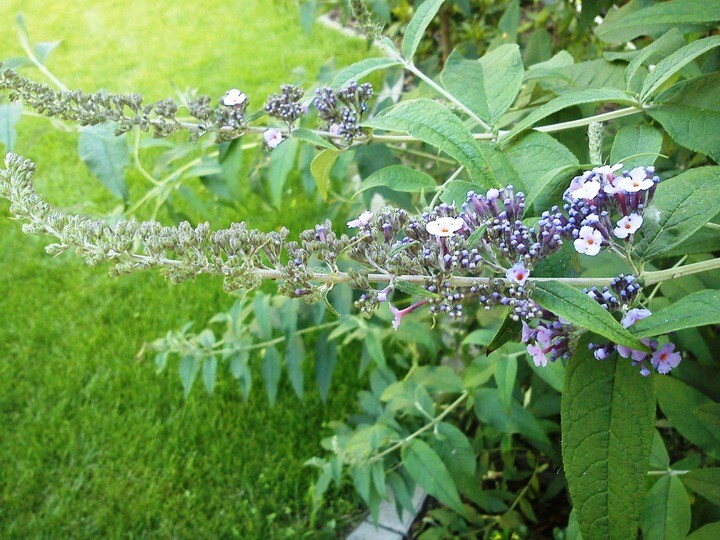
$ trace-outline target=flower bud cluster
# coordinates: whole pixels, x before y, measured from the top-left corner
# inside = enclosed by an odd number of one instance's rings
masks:
[[[362,134],[359,122],[362,116],[368,109],[368,102],[373,94],[372,86],[368,83],[360,84],[352,80],[348,85],[336,92],[328,86],[317,90],[313,103],[320,117],[326,124],[327,130],[333,134],[344,138],[349,145],[354,139]]]
[[[570,345],[573,328],[569,322],[557,317],[545,310],[538,308],[538,320],[534,328],[523,321],[522,328],[522,341],[528,344],[527,350],[536,366],[545,367],[549,361],[553,362],[559,359],[567,359],[572,353]]]
[[[288,84],[282,84],[280,94],[273,94],[267,98],[264,108],[268,115],[283,121],[287,124],[288,129],[292,129],[293,124],[307,112],[307,107],[300,102],[305,92],[300,88],[294,85]]]

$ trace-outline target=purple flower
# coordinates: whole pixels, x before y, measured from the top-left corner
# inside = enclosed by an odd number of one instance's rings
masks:
[[[648,317],[653,314],[649,310],[640,308],[635,308],[628,311],[626,315],[623,317],[622,322],[623,327],[627,328],[633,325],[639,321],[644,319]]]
[[[668,343],[663,346],[652,354],[651,363],[660,374],[667,374],[674,368],[678,366],[682,359],[680,353],[675,351],[674,344]]]
[[[527,348],[528,353],[532,356],[535,366],[540,367],[546,367],[548,360],[544,352],[539,346],[535,345],[528,345]]]

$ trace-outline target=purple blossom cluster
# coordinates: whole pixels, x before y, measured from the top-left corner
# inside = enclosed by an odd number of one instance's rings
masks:
[[[643,211],[652,198],[659,179],[655,174],[655,167],[636,167],[630,170],[624,169],[622,164],[615,165],[599,167],[574,178],[564,194],[564,199],[568,202],[564,206],[568,216],[568,229],[573,235],[575,249],[580,253],[592,256],[597,255],[603,247],[611,246],[616,238],[630,242],[643,223]],[[618,214],[621,218],[613,223],[613,216]]]
[[[639,366],[641,375],[647,376],[651,373],[648,364],[660,374],[666,374],[679,365],[682,359],[680,353],[676,351],[673,343],[667,343],[660,345],[656,339],[644,338],[639,340],[649,348],[650,352],[632,349],[623,345],[609,343],[602,345],[592,344],[588,345],[598,360],[605,360],[615,351],[623,358],[631,360],[633,366]],[[652,314],[648,309],[634,308],[627,311],[622,320],[622,324],[626,329]]]
[[[573,328],[571,324],[547,311],[540,309],[536,326],[532,327],[523,320],[522,327],[522,341],[528,344],[527,350],[536,366],[545,367],[549,361],[553,362],[560,358],[564,359],[569,358],[571,353],[570,342]]]

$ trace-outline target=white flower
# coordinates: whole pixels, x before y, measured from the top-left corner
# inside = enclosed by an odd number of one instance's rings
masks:
[[[593,172],[599,175],[604,182],[609,182],[613,180],[615,171],[622,169],[623,165],[621,162],[612,166],[608,165],[594,168]]]
[[[570,193],[571,197],[576,200],[579,199],[593,199],[598,193],[600,189],[600,182],[593,180],[585,183]]]
[[[235,88],[227,91],[222,99],[222,104],[226,106],[234,106],[241,105],[247,101],[247,95],[238,89]]]
[[[574,240],[574,247],[579,252],[591,256],[597,255],[600,251],[603,237],[601,232],[589,226],[583,226],[580,230],[578,239]]]
[[[486,195],[486,199],[489,201],[493,201],[497,199],[498,198],[500,193],[498,189],[492,188],[487,191]]]
[[[635,233],[643,223],[643,217],[636,213],[633,213],[624,217],[618,221],[617,226],[613,231],[615,236],[623,239]]]
[[[368,211],[364,211],[355,219],[347,222],[347,226],[354,228],[362,226],[368,224],[373,214],[372,212]]]
[[[267,146],[271,149],[276,148],[284,139],[282,132],[277,129],[271,128],[266,130],[263,134],[264,139]]]
[[[453,235],[457,231],[463,227],[464,222],[461,218],[441,217],[426,224],[426,231],[432,235],[439,237],[448,237]]]
[[[522,262],[518,262],[506,271],[506,278],[511,281],[520,285],[524,285],[529,275],[529,272]]]
[[[624,177],[619,180],[617,184],[619,187],[630,193],[646,190],[653,186],[653,182],[652,179],[647,178],[647,170],[643,167],[636,167],[629,172],[629,177]]]

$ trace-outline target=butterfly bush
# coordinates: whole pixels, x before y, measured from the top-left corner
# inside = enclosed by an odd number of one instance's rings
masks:
[[[381,304],[388,304],[396,331],[405,316],[425,307],[433,318],[443,314],[458,320],[469,301],[488,311],[495,306],[506,307],[512,320],[522,321],[522,339],[536,366],[570,357],[581,329],[538,305],[532,298],[534,268],[569,242],[581,256],[596,256],[605,249],[626,256],[643,224],[643,212],[651,200],[659,179],[653,167],[624,168],[621,163],[593,168],[573,178],[563,195],[564,204],[544,211],[536,222],[524,221],[525,195],[511,185],[479,193],[471,190],[459,207],[443,203],[416,216],[396,207],[364,212],[346,224],[355,236],[336,232],[329,221],[301,233],[299,242],[288,240],[288,230],[262,234],[239,222],[224,230],[211,231],[209,225],[166,227],[157,222],[122,221],[112,225],[55,211],[35,193],[30,182],[35,165],[19,157],[8,155],[0,195],[11,200],[11,212],[26,221],[25,232],[52,234],[60,240],[46,249],[54,255],[72,247],[91,264],[111,261],[115,275],[157,266],[176,283],[206,272],[223,276],[227,290],[256,288],[263,279],[278,279],[281,293],[315,302],[336,283],[344,281],[363,291],[356,303],[361,314],[370,317]],[[312,103],[325,127],[324,135],[337,146],[366,136],[359,123],[373,94],[372,86],[352,81],[338,91],[326,86],[317,90],[311,102],[303,103],[304,89],[286,84],[264,102],[263,112],[285,127],[250,128],[246,119],[250,98],[238,88],[229,89],[212,108],[210,98],[201,96],[188,104],[189,114],[199,122],[190,125],[176,118],[177,106],[170,99],[143,106],[141,97],[54,91],[6,70],[0,72],[0,88],[12,89],[11,99],[20,99],[42,113],[92,125],[112,120],[120,133],[136,126],[165,137],[183,128],[196,137],[213,130],[218,140],[228,140],[246,132],[261,132],[266,148],[275,149],[291,134]],[[599,361],[615,353],[640,367],[641,374],[669,372],[681,360],[673,345],[645,339],[649,353],[610,343],[589,345]],[[602,288],[585,289],[586,294],[629,326],[650,312],[634,308],[640,288],[634,277],[621,275]],[[407,292],[406,281],[421,287],[423,296],[402,309],[396,306],[395,292]],[[343,256],[352,262],[349,271],[341,271]]]

